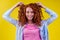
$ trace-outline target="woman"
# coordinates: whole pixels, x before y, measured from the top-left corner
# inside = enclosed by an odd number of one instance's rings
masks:
[[[3,14],[3,18],[11,23],[16,26],[17,30],[16,31],[16,40],[48,40],[48,33],[47,26],[57,18],[57,16],[55,12],[46,7],[42,4],[38,2],[39,3],[32,3],[25,5],[23,3],[19,2],[18,3],[8,10]],[[19,9],[18,13],[19,11],[18,16],[18,20],[14,20],[14,19],[10,17],[10,13],[16,8],[19,7]],[[41,8],[44,8],[45,9],[45,13],[46,11],[51,17],[46,20],[42,20],[42,12]]]

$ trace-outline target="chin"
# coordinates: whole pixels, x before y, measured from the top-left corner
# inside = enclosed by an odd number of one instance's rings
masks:
[[[29,19],[27,20],[31,20],[33,19]]]

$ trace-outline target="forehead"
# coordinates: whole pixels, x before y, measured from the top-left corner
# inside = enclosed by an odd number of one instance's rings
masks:
[[[34,10],[30,7],[28,7],[27,6],[26,11],[32,11]]]

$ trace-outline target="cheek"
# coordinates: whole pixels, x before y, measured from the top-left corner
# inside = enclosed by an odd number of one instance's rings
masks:
[[[34,13],[32,13],[31,16],[34,17]]]
[[[28,12],[27,14],[26,12],[26,18],[30,17],[29,16]]]
[[[26,18],[28,15],[28,13],[26,13]]]

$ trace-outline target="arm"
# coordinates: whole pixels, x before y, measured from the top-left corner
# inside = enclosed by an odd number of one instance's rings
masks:
[[[10,17],[10,15],[14,8],[12,8],[8,10],[2,15],[3,18],[14,25],[16,25],[17,21],[18,20],[14,20],[14,19]]]
[[[3,18],[11,23],[16,26],[17,22],[18,21],[10,17],[11,12],[17,7],[21,5],[21,3],[18,3],[15,5],[4,13],[2,16]]]
[[[44,6],[42,3],[38,2],[37,1],[37,5],[42,6],[40,7],[45,9],[45,13],[46,11],[51,17],[46,20],[45,20],[47,24],[47,25],[54,21],[57,17],[57,14],[52,10]]]
[[[45,8],[45,12],[47,12],[51,17],[46,20],[47,25],[48,25],[52,22],[57,18],[57,14],[55,12],[48,8]]]

